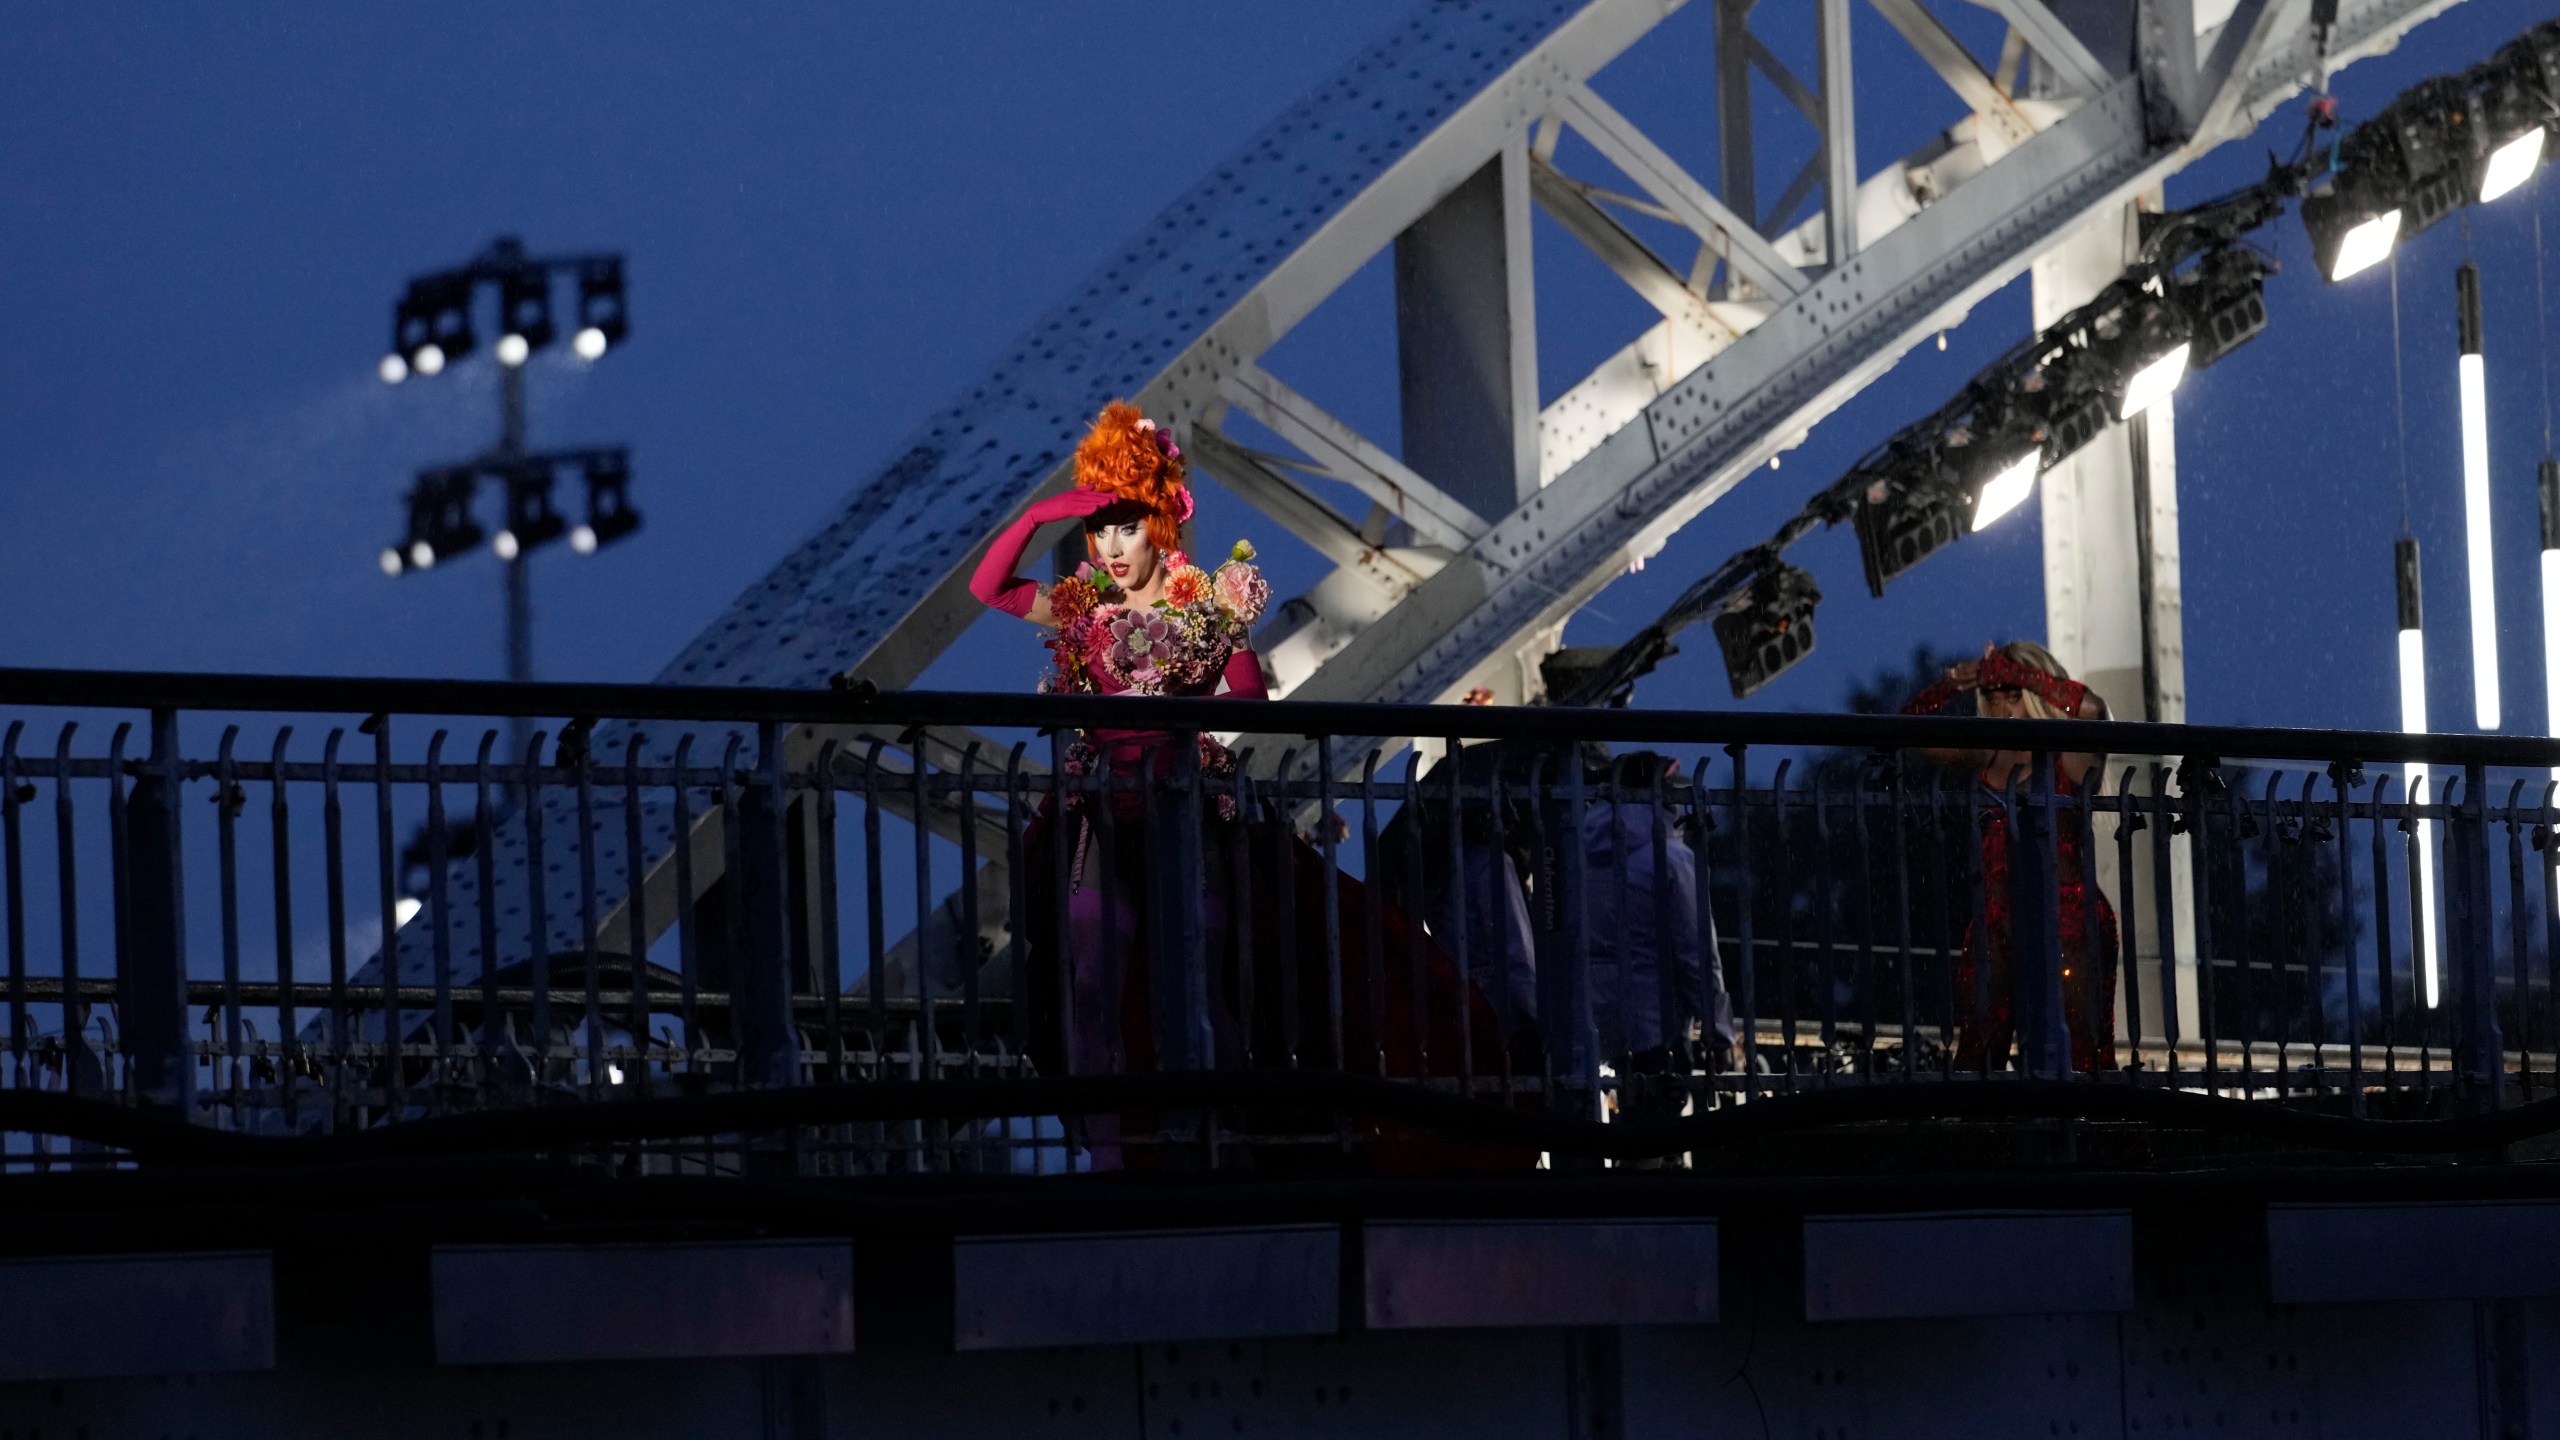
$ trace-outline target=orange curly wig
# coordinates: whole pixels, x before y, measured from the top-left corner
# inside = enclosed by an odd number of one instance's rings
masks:
[[[1107,404],[1075,451],[1077,486],[1107,494],[1144,508],[1147,538],[1159,553],[1183,549],[1183,514],[1187,509],[1187,467],[1179,454],[1168,454],[1138,408],[1121,400]]]

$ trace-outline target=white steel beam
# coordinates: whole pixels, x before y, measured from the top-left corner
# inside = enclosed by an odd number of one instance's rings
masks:
[[[1793,296],[1805,288],[1806,276],[1784,260],[1752,224],[1719,201],[1653,141],[1586,85],[1575,85],[1558,101],[1557,112],[1611,163],[1758,286],[1779,297]]]
[[[1850,26],[1851,0],[1818,0],[1817,25],[1821,67],[1822,159],[1824,165],[1826,257],[1833,264],[1852,258],[1858,251],[1859,173],[1856,160],[1855,87]]]
[[[2125,203],[2186,163],[2184,151],[2153,145],[2144,125],[2139,80],[2127,76],[1807,288],[1707,367],[1697,368],[1594,447],[1534,500],[1503,520],[1399,607],[1345,648],[1299,691],[1315,698],[1443,699],[1468,673],[1564,618],[1621,572],[1626,557],[1649,549],[1937,328],[1952,322],[2088,216]],[[2452,0],[2348,0],[2341,17],[2340,62],[2391,44],[2399,33]],[[2297,35],[2269,52],[2248,89],[2252,107],[2270,106],[2301,86],[2311,64],[2308,41]]]
[[[2037,128],[1962,44],[1919,0],[1871,0],[1873,6],[1970,109],[2000,128],[2011,143],[2024,142]]]
[[[1339,567],[1370,582],[1389,600],[1399,599],[1421,581],[1425,573],[1409,567],[1319,497],[1310,492],[1271,458],[1238,444],[1221,433],[1202,427],[1192,431],[1187,448],[1197,467]]]
[[[2016,36],[2045,63],[2068,94],[2091,95],[2106,89],[2118,77],[2088,49],[2077,33],[2055,16],[2042,0],[1980,0],[2007,20]]]
[[[1711,332],[1727,328],[1710,312],[1706,299],[1690,286],[1684,277],[1589,198],[1585,188],[1546,161],[1532,159],[1532,193],[1543,210],[1665,318]]]
[[[2205,97],[2191,146],[2210,146],[2221,141],[2239,109],[2260,61],[2280,32],[2278,22],[2285,5],[2282,0],[2239,0],[2203,64],[2200,79]]]
[[[660,674],[666,683],[817,687],[850,672],[888,686],[909,685],[980,611],[965,591],[973,553],[1007,513],[1068,483],[1075,435],[1102,399],[1128,395],[1161,419],[1195,429],[1239,403],[1291,420],[1296,443],[1460,553],[1322,662],[1304,692],[1342,698],[1430,698],[1493,656],[1517,656],[1641,555],[1936,328],[1953,321],[2079,218],[2158,181],[2187,157],[2152,142],[2121,80],[2052,129],[2011,151],[2034,107],[1978,110],[1999,148],[1957,136],[1940,162],[1897,172],[1914,212],[1888,235],[1862,222],[1863,249],[1815,281],[1588,90],[1590,78],[1680,6],[1680,0],[1454,0],[1428,7],[1258,134],[1232,161],[1174,202],[951,405],[922,421],[887,464],[860,479],[837,514],[695,637]],[[1777,303],[1759,326],[1702,366],[1690,354],[1710,343],[1669,320],[1610,362],[1611,392],[1570,424],[1551,406],[1541,421],[1541,475],[1563,453],[1577,458],[1491,528],[1346,429],[1257,379],[1256,360],[1405,230],[1545,115],[1562,116]],[[396,973],[419,984],[430,974],[429,932],[455,939],[453,979],[466,984],[478,973],[478,888],[467,865],[450,876],[442,914],[400,932]],[[2248,74],[2241,110],[2256,114],[2299,88],[2314,63],[2300,0],[2290,0]],[[2380,47],[2455,0],[2342,0],[2334,67]],[[525,835],[512,821],[495,838],[500,907],[523,904]],[[571,947],[582,897],[553,888],[548,946]],[[652,873],[678,839],[654,803],[638,828]],[[599,873],[623,874],[617,815],[598,814]],[[1380,598],[1368,581],[1342,575],[1346,617]],[[594,738],[598,755],[621,755],[629,729],[608,725]],[[648,763],[664,763],[675,731],[648,725]],[[1910,18],[1913,0],[1876,0],[1880,9]],[[1748,154],[1727,154],[1726,176],[1748,173]],[[1747,94],[1718,102],[1747,118]],[[1746,8],[1717,0],[1720,19]]]
[[[1305,453],[1328,474],[1354,487],[1410,526],[1424,542],[1458,550],[1485,532],[1488,522],[1352,428],[1253,363],[1239,363],[1227,379],[1223,390],[1228,401]]]

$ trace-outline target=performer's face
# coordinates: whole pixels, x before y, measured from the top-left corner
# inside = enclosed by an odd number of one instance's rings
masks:
[[[1986,688],[1980,691],[1980,712],[1984,717],[1999,718],[2027,718],[2030,712],[2026,708],[2022,691],[2008,688]]]
[[[1097,563],[1111,575],[1115,585],[1125,591],[1144,591],[1152,584],[1159,567],[1158,553],[1147,536],[1143,516],[1124,518],[1113,515],[1111,522],[1094,527],[1090,532]]]

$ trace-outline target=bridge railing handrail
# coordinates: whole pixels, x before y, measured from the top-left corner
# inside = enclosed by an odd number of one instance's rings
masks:
[[[1291,734],[1653,744],[1990,749],[2452,766],[2560,767],[2560,738],[2091,721],[1759,711],[1567,709],[1316,701],[1259,701],[878,690],[858,681],[830,690],[643,684],[266,675],[0,667],[0,706],[296,714],[540,717],[886,727],[987,726],[994,706],[1012,728],[1119,728],[1244,733],[1279,729]]]

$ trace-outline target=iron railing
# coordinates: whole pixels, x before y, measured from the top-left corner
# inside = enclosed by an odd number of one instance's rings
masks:
[[[2244,1124],[2400,1125],[2360,1148],[2475,1146],[2484,1130],[2423,1137],[2411,1117],[2494,1114],[2560,1091],[2560,853],[2552,741],[2092,723],[741,690],[0,671],[0,1163],[23,1169],[237,1146],[316,1154],[404,1144],[536,1148],[680,1170],[1070,1169],[1085,1165],[1530,1165],[1537,1154],[1684,1154],[1727,1130],[1891,1113],[2198,1114],[2196,1098],[2290,1102]],[[494,721],[525,715],[559,726],[521,755],[500,753]],[[2007,775],[1930,760],[1942,751],[2009,752]],[[2055,784],[2102,749],[2101,783]]]

